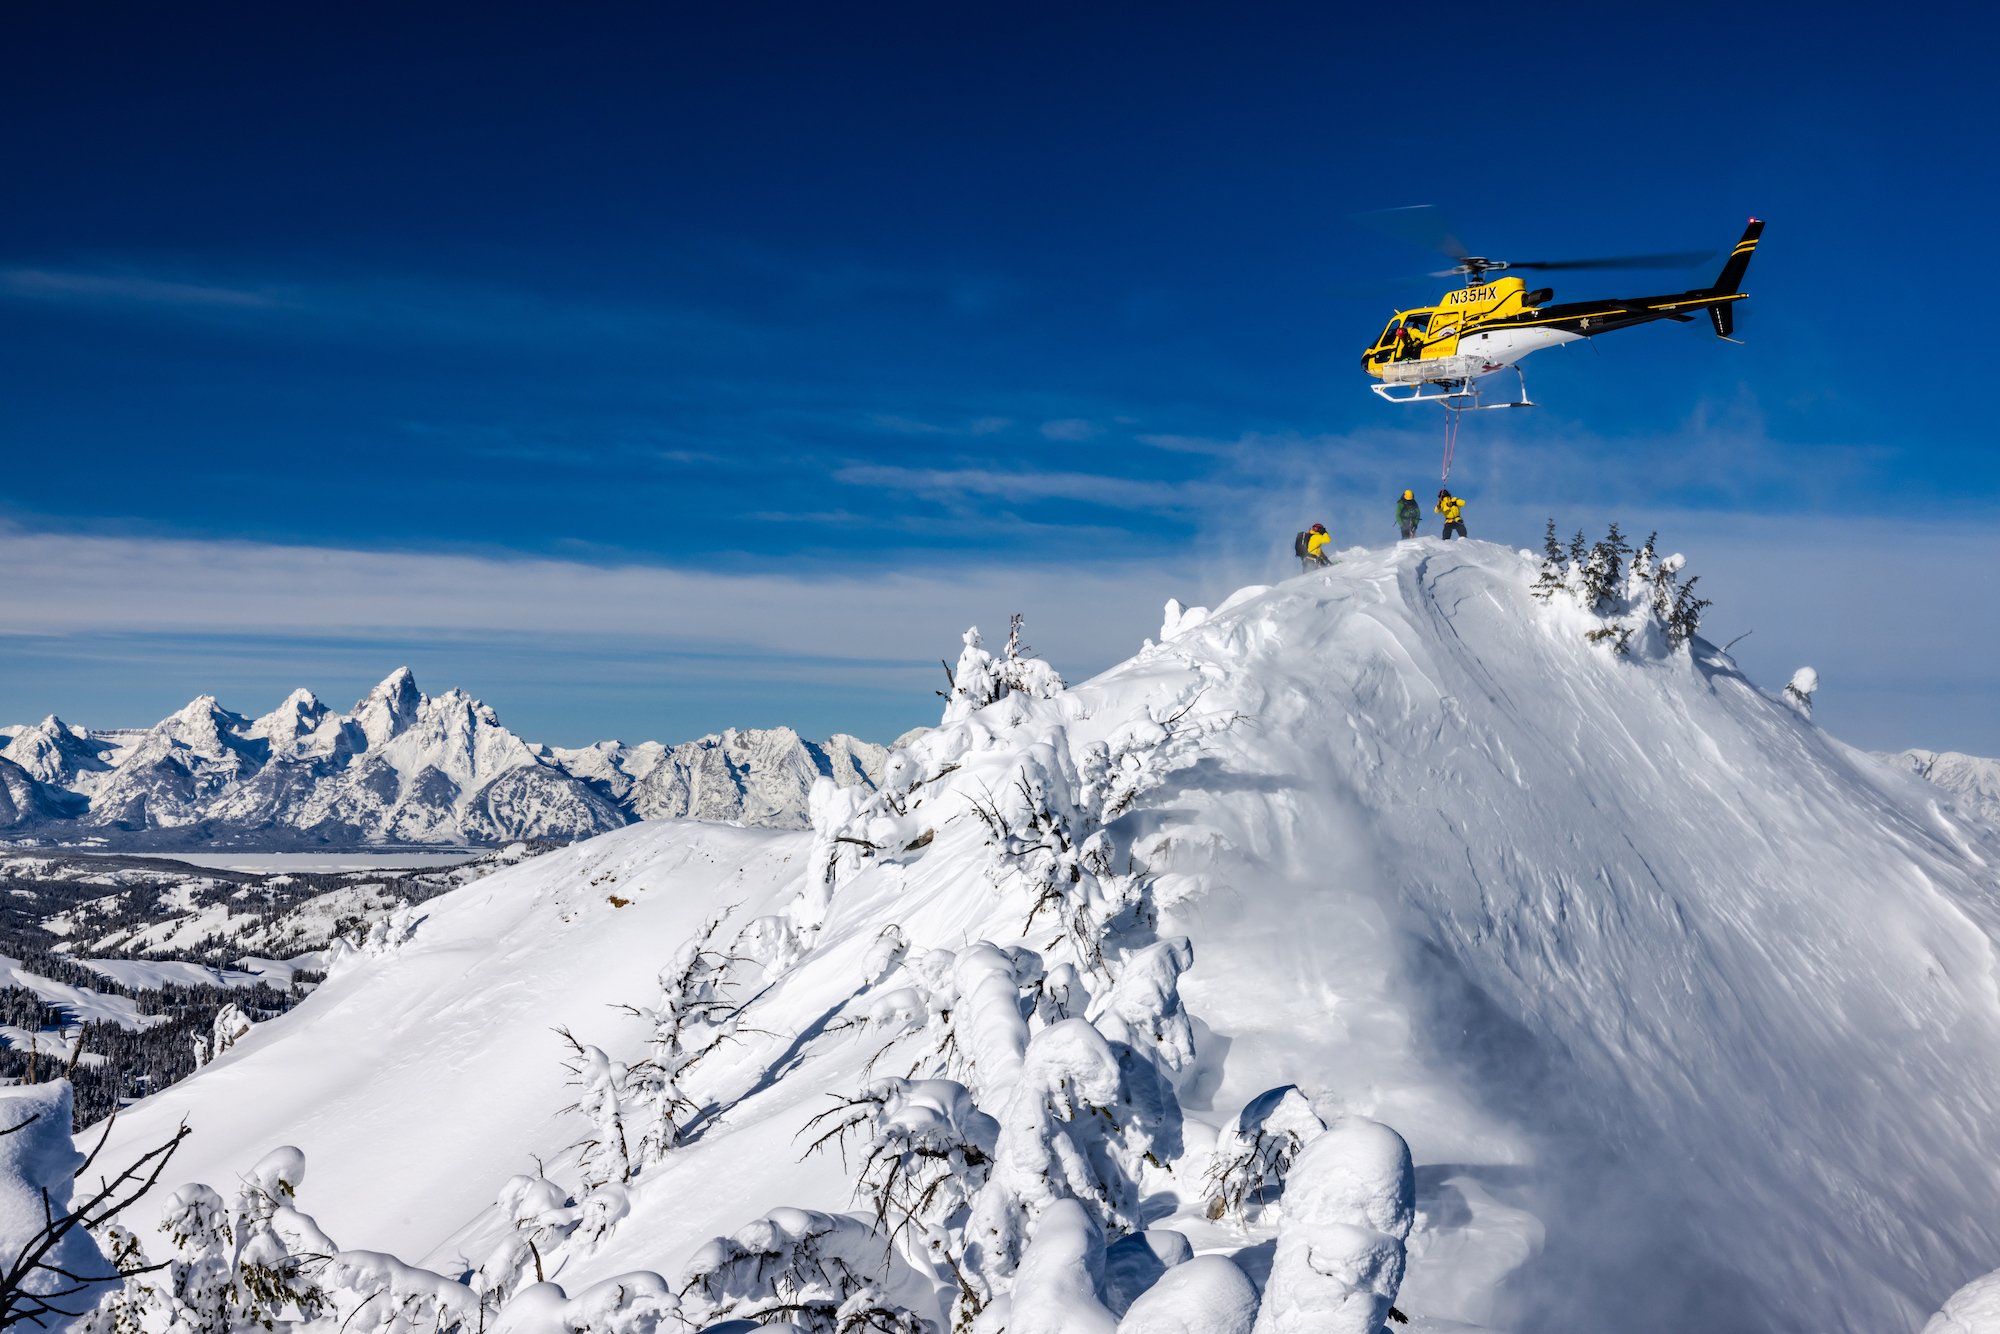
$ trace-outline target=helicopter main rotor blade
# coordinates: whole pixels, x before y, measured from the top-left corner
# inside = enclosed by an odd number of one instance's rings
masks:
[[[1379,300],[1391,298],[1419,286],[1428,287],[1434,275],[1422,273],[1412,273],[1399,278],[1383,279],[1370,282],[1323,289],[1329,295],[1337,299],[1356,300]]]
[[[1713,258],[1716,252],[1710,250],[1695,252],[1671,252],[1572,260],[1525,262],[1509,262],[1508,268],[1545,270],[1640,269],[1677,269],[1690,267]]]
[[[1455,260],[1464,260],[1470,253],[1457,237],[1456,230],[1442,209],[1434,205],[1417,205],[1370,211],[1353,215],[1355,220],[1400,239],[1438,251]]]

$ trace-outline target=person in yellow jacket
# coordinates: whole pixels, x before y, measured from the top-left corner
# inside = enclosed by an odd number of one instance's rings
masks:
[[[1328,566],[1332,563],[1327,551],[1331,541],[1330,534],[1323,523],[1315,523],[1307,532],[1301,533],[1295,541],[1295,554],[1300,558],[1303,570],[1307,571]]]
[[[1464,503],[1446,488],[1440,488],[1434,511],[1444,518],[1443,539],[1448,541],[1454,536],[1462,538],[1468,536],[1462,517]]]

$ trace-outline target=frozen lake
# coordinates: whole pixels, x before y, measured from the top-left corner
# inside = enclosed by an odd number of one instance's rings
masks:
[[[328,872],[409,869],[437,869],[458,865],[484,855],[482,851],[463,849],[326,852],[240,852],[193,853],[180,851],[151,852],[127,849],[107,853],[77,849],[50,850],[51,854],[74,855],[131,856],[161,858],[205,868],[253,872]]]

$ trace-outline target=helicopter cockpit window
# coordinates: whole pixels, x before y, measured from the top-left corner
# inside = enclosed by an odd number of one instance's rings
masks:
[[[1406,316],[1400,316],[1392,320],[1378,341],[1379,346],[1398,346],[1404,339],[1406,330],[1410,336],[1421,337],[1428,318],[1427,314],[1414,314]]]

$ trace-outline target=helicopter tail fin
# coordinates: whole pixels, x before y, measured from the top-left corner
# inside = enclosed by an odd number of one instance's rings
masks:
[[[1763,220],[1751,218],[1741,239],[1733,249],[1711,289],[1714,294],[1732,294],[1738,292],[1764,227]],[[1715,311],[1719,325],[1722,319],[1722,312],[1718,307]],[[1718,328],[1724,337],[1728,334]]]
[[[1732,337],[1734,330],[1734,322],[1733,303],[1724,303],[1708,307],[1715,331],[1718,337],[1728,339]]]

